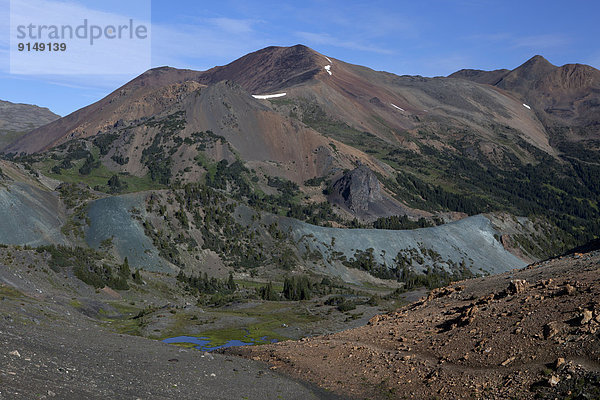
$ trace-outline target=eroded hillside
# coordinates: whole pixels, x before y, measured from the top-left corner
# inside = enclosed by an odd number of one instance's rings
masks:
[[[565,398],[597,398],[600,394],[600,311],[598,300],[600,293],[599,267],[600,253],[596,252],[586,254],[577,254],[532,265],[521,271],[512,271],[496,276],[464,281],[432,292],[424,298],[392,313],[374,317],[367,326],[330,335],[257,347],[234,350],[227,352],[270,363],[273,369],[284,371],[292,376],[301,377],[349,398]]]

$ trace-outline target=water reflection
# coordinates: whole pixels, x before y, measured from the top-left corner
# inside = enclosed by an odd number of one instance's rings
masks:
[[[171,344],[176,343],[188,343],[195,344],[194,348],[208,352],[223,348],[245,346],[258,344],[277,343],[277,339],[268,339],[266,335],[257,339],[245,338],[241,340],[236,339],[230,340],[223,344],[216,346],[212,345],[212,340],[206,337],[180,336],[176,337],[164,339],[163,342]]]

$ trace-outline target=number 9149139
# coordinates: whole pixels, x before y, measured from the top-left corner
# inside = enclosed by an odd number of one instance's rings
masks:
[[[63,52],[67,50],[67,46],[66,43],[39,43],[18,43],[18,51],[22,52],[23,51],[32,52],[30,51],[43,52],[47,51],[50,52]]]

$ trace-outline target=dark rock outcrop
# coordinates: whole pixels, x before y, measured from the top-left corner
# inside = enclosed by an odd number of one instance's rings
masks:
[[[367,166],[362,165],[345,174],[333,184],[331,196],[332,200],[343,203],[352,213],[363,214],[369,210],[371,204],[384,200],[381,191],[380,184],[376,176]]]

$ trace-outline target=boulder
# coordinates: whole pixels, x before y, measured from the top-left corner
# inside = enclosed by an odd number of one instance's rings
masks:
[[[518,279],[516,280],[512,280],[509,285],[508,289],[509,293],[514,294],[519,294],[525,292],[529,286],[528,282],[525,280]]]
[[[553,337],[557,334],[559,333],[559,323],[555,321],[548,323],[543,327],[543,334],[545,339],[549,339]]]

